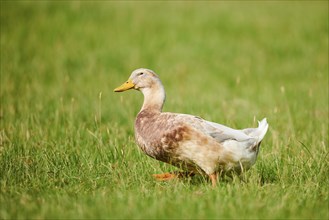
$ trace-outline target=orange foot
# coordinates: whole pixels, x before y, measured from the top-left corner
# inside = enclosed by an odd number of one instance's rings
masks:
[[[154,178],[160,181],[165,181],[174,179],[181,178],[191,177],[195,175],[195,173],[191,172],[174,172],[172,173],[155,174],[153,174],[153,176]]]
[[[164,173],[162,174],[153,174],[153,177],[159,181],[165,181],[175,179],[178,177],[176,174],[172,173]]]

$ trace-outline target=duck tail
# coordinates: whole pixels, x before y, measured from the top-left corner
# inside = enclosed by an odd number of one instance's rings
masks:
[[[268,128],[269,125],[268,124],[266,118],[262,119],[264,120],[258,121],[258,128],[256,129],[255,130],[253,134],[251,135],[256,137],[258,138],[258,142],[261,142],[265,135],[266,135]]]
[[[263,139],[267,132],[269,124],[268,126],[268,124],[266,118],[262,119],[264,120],[258,121],[258,128],[254,128],[249,134],[251,136],[258,139],[257,140],[256,144],[252,147],[253,152],[254,151],[256,151],[256,154],[258,154],[260,145]]]

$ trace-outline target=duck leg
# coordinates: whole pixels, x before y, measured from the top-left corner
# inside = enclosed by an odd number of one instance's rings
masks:
[[[212,173],[214,174],[210,174],[209,177],[210,178],[212,183],[212,187],[216,187],[217,181],[218,178],[216,177],[218,177],[217,174],[218,173]]]

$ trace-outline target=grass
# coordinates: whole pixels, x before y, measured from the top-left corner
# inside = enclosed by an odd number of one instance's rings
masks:
[[[312,219],[328,219],[329,168],[328,147],[328,1],[276,2],[97,2],[74,1],[69,2],[1,1],[1,63],[0,152],[0,219],[94,218],[165,218]],[[180,181],[156,182],[150,175],[176,169],[151,159],[139,151],[134,142],[133,122],[142,102],[142,96],[136,92],[113,94],[113,89],[127,79],[131,71],[140,67],[154,69],[160,75],[167,92],[167,102],[164,110],[193,114],[236,128],[256,126],[256,119],[267,117],[270,128],[263,142],[258,160],[254,167],[244,175],[245,182],[236,177],[228,181],[221,181],[214,190],[206,178],[200,177]]]

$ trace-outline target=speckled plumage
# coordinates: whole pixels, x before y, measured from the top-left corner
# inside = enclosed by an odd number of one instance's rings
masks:
[[[141,110],[138,114],[135,123],[135,139],[140,148],[149,156],[153,158],[173,165],[189,171],[209,174],[214,184],[214,175],[231,171],[240,172],[248,169],[255,163],[260,144],[268,129],[268,125],[265,118],[260,122],[258,128],[249,128],[241,130],[236,130],[213,122],[207,121],[199,117],[191,115],[166,112],[162,112],[162,108],[165,100],[165,91],[159,78],[153,71],[146,69],[137,69],[131,75],[128,81],[114,91],[119,92],[133,88],[142,92],[144,96],[144,102]]]

